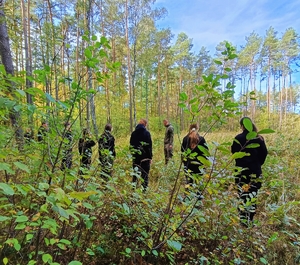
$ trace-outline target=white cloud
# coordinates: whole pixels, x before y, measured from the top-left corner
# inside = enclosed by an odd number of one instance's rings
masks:
[[[300,1],[278,0],[262,0],[254,2],[250,0],[213,0],[209,1],[199,0],[159,0],[161,6],[166,7],[169,14],[165,22],[160,23],[165,27],[170,27],[173,33],[177,34],[184,31],[193,41],[196,53],[203,45],[213,52],[215,46],[223,40],[227,40],[238,46],[245,44],[245,37],[254,31],[263,36],[268,28],[271,26],[281,35],[287,28],[292,27],[296,29],[300,23],[300,16],[296,13],[300,8]]]

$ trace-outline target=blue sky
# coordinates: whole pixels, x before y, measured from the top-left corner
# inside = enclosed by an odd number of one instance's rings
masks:
[[[255,1],[251,0],[211,0],[207,1],[201,0],[156,0],[156,6],[165,7],[168,11],[168,15],[163,19],[158,22],[158,26],[162,28],[170,27],[175,36],[173,41],[175,41],[178,33],[185,32],[193,41],[194,47],[193,49],[197,54],[202,46],[206,47],[213,56],[216,45],[224,40],[230,41],[234,45],[240,46],[245,44],[245,37],[250,35],[253,31],[264,37],[267,29],[272,25],[277,32],[279,38],[287,28],[292,27],[300,34],[300,0],[259,0]]]

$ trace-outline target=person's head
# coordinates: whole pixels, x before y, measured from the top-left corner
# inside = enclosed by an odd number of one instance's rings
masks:
[[[242,119],[241,117],[240,123],[241,129],[244,131],[245,130],[249,132],[247,128],[245,127],[245,123],[248,123],[252,125],[252,131],[257,132],[257,128],[253,122],[249,117],[243,117]]]
[[[68,121],[64,123],[65,128],[68,130],[70,129],[71,125],[72,124]]]
[[[84,138],[89,136],[90,133],[88,128],[84,128],[82,131],[82,134]]]
[[[139,124],[141,124],[146,127],[148,122],[147,121],[146,119],[140,119]]]
[[[48,128],[48,122],[46,121],[42,121],[42,125],[44,128]]]
[[[165,120],[164,118],[163,123],[165,127],[170,124],[169,123],[169,122],[166,118]]]
[[[199,142],[199,137],[198,132],[199,128],[198,124],[194,123],[195,124],[191,124],[189,128],[189,134],[190,146],[193,150],[196,147]]]
[[[107,125],[106,123],[104,130],[109,131],[111,132],[112,130],[112,125],[108,123]]]

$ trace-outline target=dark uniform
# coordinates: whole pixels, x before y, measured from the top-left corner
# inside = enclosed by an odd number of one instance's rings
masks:
[[[170,124],[168,124],[165,126],[166,128],[164,140],[164,150],[165,160],[165,164],[167,164],[169,160],[173,157],[173,151],[174,133],[174,129],[172,125]]]
[[[81,138],[80,137],[78,146],[79,152],[79,153],[81,156],[81,167],[88,169],[90,168],[92,155],[92,147],[96,144],[94,140],[87,138]],[[82,174],[82,171],[80,171],[80,174]]]
[[[151,161],[153,156],[152,151],[152,141],[150,133],[145,127],[143,124],[138,124],[133,132],[132,132],[130,140],[131,151],[133,158],[133,168],[137,167],[143,179],[143,181],[142,185],[144,189],[145,190],[148,186],[148,173],[149,175]],[[133,175],[133,182],[137,182],[137,177]]]
[[[199,146],[203,146],[204,148],[208,149],[206,142],[204,138],[198,134],[199,141],[196,147],[192,149],[190,143],[189,135],[186,135],[183,139],[181,147],[181,150],[183,154],[183,161],[187,184],[191,184],[194,182],[193,178],[193,174],[194,176],[202,176],[202,173],[200,168],[199,167],[203,165],[198,159],[199,156],[206,157],[204,153],[199,149]],[[190,154],[186,154],[188,149],[192,151],[188,152]]]
[[[98,141],[99,153],[99,158],[100,164],[102,169],[101,174],[102,177],[107,180],[108,175],[109,177],[110,175],[111,177],[114,158],[116,157],[115,146],[115,139],[109,130],[105,130],[103,134],[100,137]]]
[[[64,143],[63,152],[63,157],[61,166],[61,170],[63,170],[67,168],[70,169],[72,165],[72,159],[73,157],[72,150],[73,136],[70,130],[69,130],[65,132],[63,138]]]
[[[240,214],[240,218],[242,223],[246,224],[250,221],[252,221],[255,214],[256,206],[256,202],[255,202],[258,190],[261,188],[262,172],[261,167],[264,163],[268,153],[264,139],[260,136],[258,136],[253,139],[247,140],[248,131],[245,128],[242,133],[236,136],[231,147],[231,151],[233,154],[237,152],[245,152],[250,155],[239,158],[235,160],[235,165],[241,169],[240,173],[235,177],[235,181],[238,186],[239,190],[239,195],[241,202],[238,208]],[[252,143],[253,144],[258,144],[258,147],[253,147]],[[251,143],[252,147],[249,146]]]

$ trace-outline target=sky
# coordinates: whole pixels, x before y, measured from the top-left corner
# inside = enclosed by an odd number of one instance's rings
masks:
[[[235,46],[239,47],[246,44],[245,37],[250,35],[253,31],[257,33],[261,36],[265,36],[267,29],[271,26],[273,26],[279,37],[290,27],[294,28],[300,35],[300,0],[207,0],[156,0],[156,7],[165,7],[168,12],[167,16],[156,24],[161,28],[166,28],[170,27],[172,33],[175,34],[173,41],[175,41],[178,33],[183,32],[187,34],[189,38],[193,39],[193,51],[198,53],[202,46],[206,47],[213,56],[216,45],[225,40],[229,41]]]

